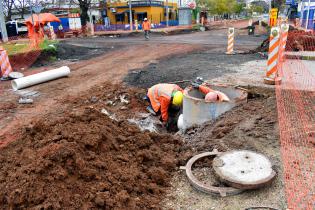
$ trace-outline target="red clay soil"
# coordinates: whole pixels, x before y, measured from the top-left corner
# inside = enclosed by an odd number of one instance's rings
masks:
[[[10,62],[11,65],[13,69],[18,70],[22,69],[23,68],[29,68],[32,64],[36,62],[37,58],[40,56],[41,52],[40,50],[33,50],[35,51],[30,51],[28,52],[11,55],[9,56]]]
[[[286,49],[288,51],[315,51],[315,32],[309,31],[311,32],[307,32],[300,30],[292,30],[294,31],[290,31],[288,35],[288,39]]]
[[[142,132],[136,127],[130,124],[124,119],[114,121],[100,111],[99,107],[110,108],[106,101],[122,93],[129,94],[127,110],[121,110],[122,104],[115,105],[121,116],[130,113],[130,107],[140,107],[139,100],[135,97],[138,93],[125,89],[119,92],[114,92],[119,87],[110,85],[105,87],[96,89],[78,98],[73,97],[62,101],[67,104],[63,113],[47,115],[33,122],[23,130],[22,136],[16,141],[1,149],[0,158],[0,209],[130,209],[159,209],[159,203],[169,185],[170,178],[178,163],[178,154],[182,143],[171,135]],[[96,95],[91,98],[91,92]]]
[[[156,60],[167,56],[171,56],[175,54],[185,53],[201,48],[197,45],[173,44],[147,44],[136,46],[127,46],[118,50],[114,50],[104,55],[85,61],[80,61],[69,65],[71,72],[70,77],[48,82],[31,88],[32,90],[41,92],[41,96],[36,98],[33,105],[18,105],[13,109],[2,109],[1,106],[7,106],[12,103],[17,103],[18,99],[18,95],[9,90],[10,86],[9,82],[0,83],[0,98],[4,100],[0,100],[0,147],[4,147],[9,142],[14,141],[17,137],[17,129],[30,123],[30,121],[45,113],[62,109],[63,104],[61,102],[64,97],[77,95],[84,91],[88,90],[107,81],[114,83],[120,83],[129,70],[145,67]],[[52,69],[47,67],[26,71],[27,76],[30,72],[35,73],[42,71]]]

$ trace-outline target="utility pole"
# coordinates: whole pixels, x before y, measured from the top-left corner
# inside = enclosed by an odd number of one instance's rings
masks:
[[[306,19],[305,29],[308,29],[309,21],[310,10],[311,0],[309,0],[308,3],[308,9]]]
[[[0,0],[0,23],[2,38],[3,42],[7,42],[8,41],[8,37],[6,27],[4,16],[3,3],[3,2],[4,1]]]
[[[169,13],[168,0],[166,0],[166,25],[168,28],[169,24]]]
[[[29,0],[30,14],[31,12],[32,25],[34,26],[34,19],[33,14],[33,9],[31,0]],[[35,27],[34,27],[33,26],[33,31],[35,34]]]
[[[132,11],[131,4],[131,0],[129,0],[129,12],[130,26],[130,31],[133,31],[133,24]]]

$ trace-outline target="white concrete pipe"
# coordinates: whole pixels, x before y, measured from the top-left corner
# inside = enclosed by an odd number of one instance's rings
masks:
[[[70,68],[66,66],[63,66],[63,67],[56,69],[47,71],[32,75],[17,79],[13,80],[11,84],[14,91],[25,88],[31,86],[35,85],[59,78],[68,76],[70,73]]]

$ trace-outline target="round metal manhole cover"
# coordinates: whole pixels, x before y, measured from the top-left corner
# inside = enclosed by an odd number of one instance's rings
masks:
[[[275,177],[276,173],[272,168],[272,165],[269,159],[263,155],[255,152],[244,150],[239,151],[232,151],[221,154],[214,159],[213,163],[213,167],[215,172],[220,179],[227,184],[235,188],[242,189],[254,189],[262,187],[266,185],[270,184]]]

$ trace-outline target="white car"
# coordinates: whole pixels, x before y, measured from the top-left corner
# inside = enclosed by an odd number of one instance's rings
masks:
[[[8,24],[12,24],[16,26],[17,33],[18,35],[25,34],[29,31],[28,30],[26,24],[25,25],[24,21],[21,21],[15,20],[13,21],[9,21],[5,23]]]

